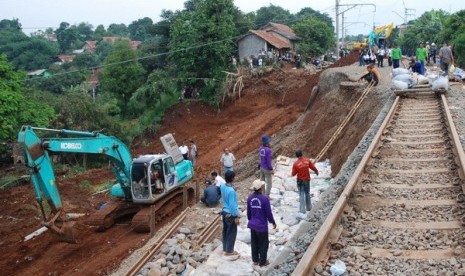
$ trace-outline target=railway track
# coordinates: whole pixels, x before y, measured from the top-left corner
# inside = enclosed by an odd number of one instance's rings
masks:
[[[363,159],[324,223],[300,261],[292,275],[331,275],[331,268],[338,260],[345,263],[347,275],[465,275],[465,269],[462,265],[465,261],[465,239],[464,216],[465,212],[464,179],[464,154],[449,111],[445,96],[431,91],[403,98],[397,97],[391,109]]]

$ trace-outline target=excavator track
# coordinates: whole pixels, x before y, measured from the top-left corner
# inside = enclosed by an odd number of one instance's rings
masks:
[[[134,214],[140,211],[142,206],[138,205],[128,202],[122,202],[115,199],[108,202],[106,206],[94,213],[86,220],[86,224],[93,228],[98,232],[102,232],[107,230],[114,224],[115,220],[121,217],[128,215]]]
[[[107,203],[105,207],[91,215],[86,221],[86,224],[93,228],[98,232],[103,232],[110,228],[118,218],[134,214],[131,224],[135,232],[142,233],[149,233],[154,234],[156,225],[160,224],[165,219],[173,215],[173,213],[180,212],[189,204],[196,201],[191,198],[195,196],[195,189],[189,186],[185,186],[172,191],[154,204],[148,205],[135,204],[130,202],[122,202],[117,200],[113,200]]]
[[[153,205],[141,206],[141,210],[133,217],[132,222],[132,226],[135,231],[141,233],[149,232],[152,236],[155,231],[155,227],[165,219],[177,211],[183,211],[183,202],[184,194],[186,191],[182,188],[178,188],[167,195]]]

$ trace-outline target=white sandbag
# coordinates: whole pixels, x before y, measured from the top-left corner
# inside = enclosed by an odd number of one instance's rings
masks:
[[[411,75],[409,74],[398,74],[400,75],[396,75],[393,79],[393,80],[400,81],[408,83],[411,78]]]
[[[401,90],[408,89],[408,83],[402,81],[394,80],[392,82],[392,86],[394,89]]]
[[[422,75],[418,75],[417,78],[417,83],[420,84],[429,84],[430,82],[428,78]]]
[[[409,74],[409,70],[404,68],[396,68],[392,70],[392,74],[394,77],[398,75],[405,74]]]
[[[448,78],[444,77],[445,76],[440,76],[439,78],[434,81],[433,81],[432,85],[432,89],[434,90],[443,89],[448,89],[449,85],[449,83]]]

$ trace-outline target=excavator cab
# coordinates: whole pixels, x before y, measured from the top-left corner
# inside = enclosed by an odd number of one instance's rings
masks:
[[[131,171],[132,193],[134,202],[145,203],[153,203],[157,199],[162,197],[168,193],[169,191],[177,186],[177,177],[175,164],[171,156],[165,155],[144,155],[137,158],[133,161]]]

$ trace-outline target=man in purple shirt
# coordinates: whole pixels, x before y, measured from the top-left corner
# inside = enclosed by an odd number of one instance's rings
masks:
[[[262,145],[259,149],[260,163],[260,178],[261,180],[266,182],[265,191],[265,195],[269,198],[270,194],[272,186],[272,174],[274,174],[274,172],[271,160],[272,160],[272,152],[270,148],[270,137],[266,135],[265,135],[263,136],[262,137]]]
[[[255,265],[265,266],[269,264],[267,260],[267,253],[269,245],[268,228],[268,222],[272,223],[274,228],[276,228],[276,224],[272,213],[270,203],[268,197],[262,195],[263,186],[265,183],[258,179],[253,182],[251,189],[255,191],[247,198],[247,208],[248,226],[251,230],[251,243],[252,259]]]

